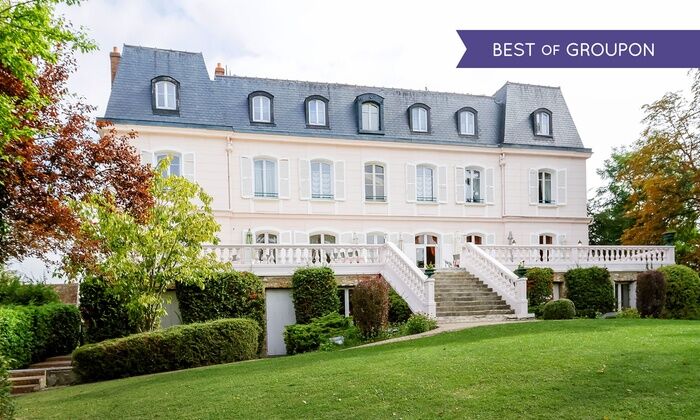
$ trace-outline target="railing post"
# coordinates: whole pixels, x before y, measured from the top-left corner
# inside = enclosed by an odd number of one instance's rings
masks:
[[[515,314],[518,318],[522,317],[526,317],[528,314],[527,286],[527,277],[519,277],[516,283],[516,297],[517,301],[516,306],[514,309]]]
[[[425,300],[427,304],[427,314],[429,317],[436,318],[435,288],[434,290],[434,279],[429,278],[424,281],[425,289],[424,288],[425,296]]]

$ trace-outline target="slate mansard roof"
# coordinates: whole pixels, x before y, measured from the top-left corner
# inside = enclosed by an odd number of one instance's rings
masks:
[[[586,151],[559,88],[512,83],[507,83],[492,96],[487,96],[313,82],[281,80],[235,76],[220,76],[210,79],[202,54],[125,45],[107,107],[104,119],[118,123],[218,129],[246,132],[417,143],[458,144],[469,146],[506,147],[564,148]],[[358,134],[356,97],[366,93],[377,94],[384,98],[384,135]],[[170,76],[180,83],[179,115],[162,115],[152,112],[151,80],[159,76]],[[253,91],[266,91],[274,96],[274,125],[254,125],[249,121],[248,96]],[[328,99],[329,129],[307,128],[303,100],[312,95],[320,95]],[[417,102],[430,106],[431,130],[429,134],[411,132],[408,123],[408,108]],[[463,107],[471,107],[478,112],[478,138],[459,136],[456,112]],[[532,127],[532,113],[541,107],[552,111],[553,138],[535,137]]]

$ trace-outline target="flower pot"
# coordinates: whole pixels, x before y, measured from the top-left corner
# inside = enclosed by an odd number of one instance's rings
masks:
[[[433,268],[426,268],[424,271],[424,272],[428,278],[432,277],[433,273],[434,275],[435,269]]]

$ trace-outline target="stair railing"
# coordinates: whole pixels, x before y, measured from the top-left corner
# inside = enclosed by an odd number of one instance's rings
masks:
[[[386,242],[380,251],[381,271],[382,276],[392,287],[396,292],[404,298],[413,312],[421,312],[432,317],[436,317],[436,312],[434,280],[427,277],[394,243]]]

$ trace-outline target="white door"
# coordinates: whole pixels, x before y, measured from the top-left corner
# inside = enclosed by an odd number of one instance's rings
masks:
[[[285,326],[297,323],[296,322],[291,289],[267,289],[265,293],[266,303],[267,335],[267,345],[268,355],[286,355],[286,347],[284,341],[284,334]]]

